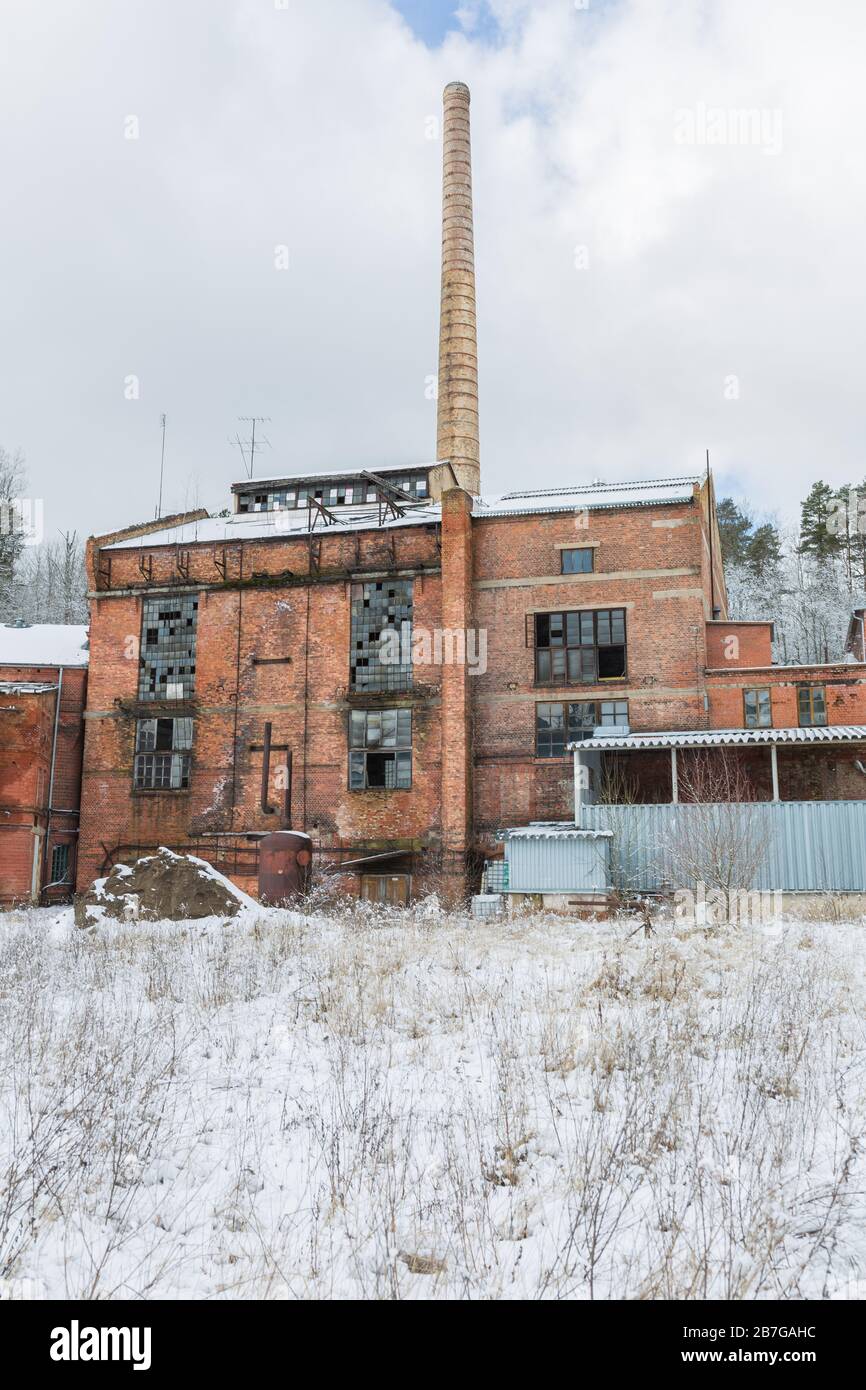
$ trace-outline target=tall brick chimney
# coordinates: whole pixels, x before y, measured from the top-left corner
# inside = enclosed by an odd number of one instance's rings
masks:
[[[455,484],[475,496],[480,490],[476,312],[470,136],[470,92],[463,82],[451,82],[444,89],[443,154],[442,253],[436,459],[451,466],[436,468],[431,475],[431,495],[436,497]]]

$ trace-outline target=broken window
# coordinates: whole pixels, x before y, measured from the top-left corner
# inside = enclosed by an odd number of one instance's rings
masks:
[[[602,726],[628,727],[628,701],[574,702],[573,703],[545,702],[536,704],[536,757],[561,757],[565,755],[568,744],[592,737],[596,728]]]
[[[561,551],[561,573],[566,574],[579,574],[592,572],[594,567],[593,559],[594,552],[592,547],[567,548]]]
[[[330,508],[376,501],[379,495],[376,485],[361,479],[349,477],[331,480],[321,486],[310,482],[302,486],[292,483],[270,488],[262,487],[240,493],[238,497],[238,512],[243,513],[302,508],[307,508],[309,497],[314,497]],[[397,478],[384,474],[382,480],[390,482],[415,500],[425,499],[428,494],[428,483],[426,471]]]
[[[192,718],[155,718],[137,720],[134,784],[136,789],[153,790],[177,790],[189,787],[190,763],[190,752],[192,745],[193,723]]]
[[[382,580],[353,584],[351,591],[351,628],[350,681],[352,690],[381,691],[401,691],[412,687],[412,659],[411,654],[413,595],[412,580]]]
[[[181,700],[190,698],[194,692],[198,596],[186,594],[159,598],[144,598],[140,658],[139,698],[143,700]]]
[[[798,690],[798,704],[799,724],[804,727],[823,726],[827,724],[825,688],[821,686],[800,686]]]
[[[751,688],[743,690],[745,727],[750,728],[772,727],[771,696],[770,688]]]
[[[371,788],[410,789],[412,780],[411,725],[411,709],[384,709],[380,710],[352,710],[350,714],[349,737],[349,785],[351,790],[362,790]]]
[[[606,680],[623,678],[626,673],[625,609],[611,609],[594,611],[535,614],[535,659],[537,684],[589,684]]]

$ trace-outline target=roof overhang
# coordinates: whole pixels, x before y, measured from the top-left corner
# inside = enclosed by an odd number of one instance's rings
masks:
[[[437,464],[428,462],[413,464],[385,464],[368,467],[348,466],[342,469],[312,470],[254,478],[232,483],[230,489],[233,494],[268,490],[281,486],[290,486],[306,482],[324,483],[331,481],[363,480],[374,474],[399,476],[420,473],[428,473]]]
[[[803,728],[777,728],[648,732],[629,735],[593,738],[568,744],[568,749],[573,752],[592,751],[640,752],[676,748],[700,748],[773,745],[803,746],[851,744],[866,741],[866,726],[840,726]]]
[[[334,873],[339,873],[346,869],[361,867],[385,862],[407,857],[414,852],[410,849],[399,849],[390,851],[378,852],[337,863],[334,867]]]

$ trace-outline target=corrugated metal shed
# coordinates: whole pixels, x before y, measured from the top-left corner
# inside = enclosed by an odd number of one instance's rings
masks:
[[[571,826],[540,825],[509,831],[506,836],[506,854],[508,862],[508,884],[510,892],[545,893],[606,893],[609,881],[609,858],[611,834],[602,827],[581,831]]]

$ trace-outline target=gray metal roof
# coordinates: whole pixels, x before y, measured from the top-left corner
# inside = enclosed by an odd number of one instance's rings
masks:
[[[578,828],[571,822],[536,822],[525,826],[505,829],[503,839],[526,839],[535,840],[541,838],[595,839],[612,837],[613,831],[602,828],[590,829]]]
[[[635,751],[683,747],[699,747],[784,744],[793,745],[836,744],[866,741],[866,726],[839,726],[814,727],[673,731],[648,732],[621,736],[592,738],[568,744],[569,751]]]

